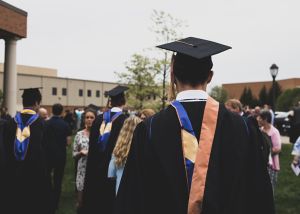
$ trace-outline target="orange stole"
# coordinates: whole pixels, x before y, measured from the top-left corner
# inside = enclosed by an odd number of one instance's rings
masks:
[[[205,107],[204,112],[199,143],[194,169],[188,205],[188,214],[200,214],[202,210],[202,205],[204,194],[207,173],[211,151],[212,146],[215,133],[218,115],[219,107],[219,103],[212,98],[208,97]]]

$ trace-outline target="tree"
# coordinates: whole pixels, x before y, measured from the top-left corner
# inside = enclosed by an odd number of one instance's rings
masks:
[[[268,104],[268,96],[266,86],[264,85],[261,89],[259,93],[259,105],[262,106],[265,104]]]
[[[226,90],[221,86],[214,86],[211,90],[211,92],[209,93],[211,97],[212,97],[216,100],[221,103],[225,103],[228,98],[228,94]]]
[[[300,101],[300,88],[295,88],[293,89],[289,89],[284,91],[278,98],[276,104],[278,111],[288,111]]]
[[[157,42],[162,43],[166,43],[174,40],[178,40],[180,37],[180,33],[178,33],[178,30],[183,27],[186,26],[185,22],[179,19],[175,18],[170,14],[166,13],[162,11],[153,10],[151,17],[152,23],[153,21],[153,26],[151,27],[151,31],[155,33]],[[162,109],[166,108],[165,107],[166,97],[166,79],[167,71],[169,68],[170,60],[169,62],[168,52],[164,50],[163,52],[164,54],[164,59],[160,60],[161,64],[161,67],[163,67],[162,94]]]
[[[252,91],[250,88],[246,87],[245,87],[242,94],[240,98],[240,102],[244,105],[250,105],[248,106],[253,107],[257,105],[258,105],[258,100],[253,96]]]
[[[149,106],[149,102],[153,102],[154,98],[159,96],[160,87],[158,85],[155,80],[156,76],[160,74],[161,68],[161,64],[155,60],[152,60],[147,57],[138,54],[134,54],[131,59],[130,63],[126,63],[126,67],[127,71],[120,73],[115,73],[118,75],[120,84],[121,83],[129,85],[128,96],[128,102],[129,106],[139,110],[143,108],[146,104]],[[152,104],[155,105],[155,103]]]
[[[274,102],[276,105],[276,101],[278,97],[279,97],[282,92],[281,86],[280,86],[278,82],[275,82],[274,86],[275,92],[275,102]],[[273,104],[273,84],[269,90],[268,95],[268,100],[269,100],[268,104],[271,105]]]

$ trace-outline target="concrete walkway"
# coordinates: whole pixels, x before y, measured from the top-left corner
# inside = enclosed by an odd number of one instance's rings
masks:
[[[289,139],[289,137],[287,136],[281,136],[282,145],[283,144],[290,144]]]

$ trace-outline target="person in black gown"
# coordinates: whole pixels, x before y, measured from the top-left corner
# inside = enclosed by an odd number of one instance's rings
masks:
[[[122,86],[118,86],[107,92],[110,100],[110,109],[97,117],[94,122],[91,128],[89,143],[89,147],[84,189],[83,196],[83,204],[82,209],[78,212],[86,214],[108,214],[112,213],[113,205],[115,197],[115,180],[107,178],[108,167],[111,158],[111,154],[114,148],[117,139],[124,122],[127,117],[126,115],[122,113],[122,109],[125,104],[125,97],[124,92],[129,88]],[[102,136],[100,132],[101,126],[104,125],[103,118],[109,117],[112,125],[109,136],[106,141],[106,143],[99,140]]]
[[[230,47],[209,41],[190,37],[157,47],[177,52],[173,57],[171,68],[171,84],[175,83],[178,94],[175,101],[164,110],[138,125],[135,131],[129,156],[125,167],[114,210],[114,214],[163,214],[167,213],[178,214],[233,214],[274,213],[274,208],[271,184],[263,157],[259,140],[256,131],[252,126],[248,126],[241,116],[228,111],[223,104],[220,104],[207,95],[206,87],[213,77],[211,56],[231,48]],[[181,120],[182,115],[185,119]]]
[[[1,203],[6,207],[6,212],[13,214],[24,213],[39,214],[48,212],[47,200],[48,190],[46,179],[46,171],[43,138],[44,120],[40,118],[36,112],[42,99],[41,94],[38,88],[31,88],[29,89],[24,89],[22,97],[23,105],[24,109],[20,112],[18,112],[14,118],[7,122],[4,133],[4,141],[7,158],[7,162],[5,170],[6,181],[5,185],[6,197]]]

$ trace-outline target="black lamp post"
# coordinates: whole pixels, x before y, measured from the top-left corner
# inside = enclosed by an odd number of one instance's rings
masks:
[[[271,75],[273,80],[272,85],[272,105],[274,113],[275,113],[275,79],[278,73],[278,69],[279,69],[277,65],[276,64],[272,64],[270,68],[270,73]]]

